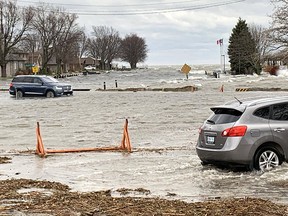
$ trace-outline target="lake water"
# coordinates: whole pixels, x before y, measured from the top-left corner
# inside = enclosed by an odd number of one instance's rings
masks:
[[[180,67],[157,67],[133,71],[118,71],[93,75],[69,77],[62,80],[72,84],[74,88],[90,88],[90,91],[75,91],[73,97],[49,98],[26,98],[18,100],[12,97],[6,92],[0,92],[0,156],[7,156],[12,158],[12,163],[6,164],[0,164],[0,179],[21,178],[55,181],[69,185],[74,191],[94,191],[111,189],[117,195],[116,190],[122,188],[144,188],[151,191],[150,196],[157,196],[169,198],[169,194],[176,194],[172,198],[180,199],[188,201],[197,201],[209,198],[228,197],[243,197],[248,196],[269,198],[277,202],[288,203],[288,189],[272,186],[271,182],[277,180],[287,180],[288,165],[285,163],[278,168],[266,173],[256,172],[236,172],[220,169],[212,166],[202,167],[195,151],[198,133],[198,129],[206,118],[211,114],[210,107],[232,100],[250,97],[282,95],[287,95],[286,91],[272,92],[257,91],[251,92],[236,92],[235,88],[254,87],[263,87],[286,88],[288,79],[285,73],[276,77],[265,74],[260,76],[234,76],[221,74],[219,79],[205,75],[205,70],[210,71],[213,66],[206,66],[197,68],[193,67],[188,80],[178,71]],[[133,151],[131,154],[118,152],[95,152],[56,154],[41,158],[31,153],[22,152],[28,150],[35,150],[36,142],[36,121],[40,123],[42,137],[45,148],[50,149],[119,146],[121,141],[125,119],[129,120],[129,133]],[[150,88],[180,87],[192,85],[198,86],[198,90],[193,92],[131,91],[97,91],[105,85],[107,89],[116,89],[115,80],[119,88],[143,87]],[[0,88],[8,88],[10,80],[0,80]],[[219,92],[222,85],[225,92]]]

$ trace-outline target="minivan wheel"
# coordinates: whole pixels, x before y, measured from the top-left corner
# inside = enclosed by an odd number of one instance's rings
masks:
[[[21,90],[17,90],[16,94],[16,98],[22,98],[24,95],[23,91]]]
[[[52,98],[56,96],[55,95],[53,91],[47,91],[46,94],[47,99],[48,98]]]
[[[282,162],[279,151],[274,147],[273,146],[269,146],[261,149],[256,153],[255,157],[255,161],[254,163],[255,169],[263,171],[263,172],[268,171],[282,164]]]

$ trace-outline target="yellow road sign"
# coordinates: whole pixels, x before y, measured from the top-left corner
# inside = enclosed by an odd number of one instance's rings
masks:
[[[181,72],[186,73],[184,74],[188,74],[191,70],[191,67],[189,66],[190,65],[184,64],[181,69]]]
[[[33,66],[32,69],[33,74],[34,73],[38,73],[39,69],[39,67],[37,66]]]

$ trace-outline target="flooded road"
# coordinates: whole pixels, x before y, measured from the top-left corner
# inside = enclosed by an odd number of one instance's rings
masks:
[[[247,196],[267,198],[277,202],[288,203],[287,189],[274,186],[270,182],[277,180],[287,180],[288,165],[285,163],[278,168],[266,173],[254,172],[236,172],[220,169],[212,166],[202,167],[196,153],[195,148],[199,128],[204,120],[211,114],[210,107],[238,98],[281,95],[287,95],[286,91],[272,92],[236,92],[235,89],[241,87],[263,87],[286,88],[288,80],[286,76],[271,77],[266,75],[260,76],[237,76],[223,75],[218,79],[206,76],[203,70],[198,70],[195,74],[191,74],[188,80],[174,68],[169,67],[126,72],[113,72],[96,75],[70,77],[62,80],[72,84],[74,88],[91,88],[88,92],[75,91],[73,97],[49,98],[25,98],[18,101],[6,92],[0,92],[0,117],[1,121],[0,130],[0,156],[7,156],[12,158],[12,163],[6,164],[0,164],[0,179],[15,178],[25,178],[54,181],[69,185],[74,190],[81,191],[116,190],[122,188],[144,188],[151,191],[151,196],[159,196],[168,198],[172,193],[174,198],[190,201],[197,201],[209,198],[228,197],[243,197]],[[28,150],[35,150],[36,144],[36,122],[39,121],[44,145],[46,149],[55,149],[116,146],[120,145],[125,119],[129,120],[129,133],[133,151],[131,154],[116,152],[92,152],[50,155],[45,158],[40,158],[34,154],[21,152]],[[137,92],[95,91],[103,87],[104,81],[108,88],[115,88],[115,79],[119,88],[140,87],[179,87],[193,85],[199,87],[198,91],[192,92],[183,92],[141,91]],[[9,85],[9,80],[1,80],[0,87]],[[224,84],[224,92],[219,91]]]

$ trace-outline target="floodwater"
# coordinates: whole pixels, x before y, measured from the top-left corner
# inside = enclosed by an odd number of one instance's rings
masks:
[[[235,88],[248,87],[278,87],[286,88],[288,79],[285,75],[275,77],[266,75],[256,76],[234,76],[221,74],[218,79],[205,75],[204,70],[212,69],[207,66],[203,68],[194,69],[186,81],[184,74],[179,73],[177,67],[158,67],[127,72],[113,72],[96,75],[78,76],[63,79],[63,81],[71,83],[74,88],[90,88],[90,91],[75,91],[73,97],[49,98],[26,98],[17,100],[6,92],[0,91],[0,156],[7,156],[12,158],[12,163],[0,164],[0,179],[23,178],[54,181],[69,185],[73,191],[87,191],[112,190],[116,196],[116,190],[122,188],[136,189],[143,188],[152,191],[149,196],[171,198],[169,195],[174,194],[173,199],[181,199],[187,201],[197,201],[222,197],[244,197],[248,196],[266,198],[283,203],[288,203],[288,189],[272,186],[271,182],[277,180],[287,180],[288,165],[285,163],[281,166],[267,173],[240,171],[236,172],[231,170],[217,168],[213,166],[202,167],[196,154],[195,147],[199,128],[204,120],[211,114],[210,107],[232,100],[250,97],[282,95],[287,95],[286,91],[272,92],[236,92]],[[55,149],[116,146],[120,145],[125,119],[129,120],[129,133],[133,151],[131,154],[118,152],[93,152],[56,154],[41,158],[31,153],[22,152],[28,150],[35,150],[36,144],[36,121],[40,123],[41,133],[45,149]],[[119,88],[142,87],[152,88],[167,87],[179,87],[193,85],[198,86],[198,91],[192,92],[134,91],[96,91],[103,88],[104,81],[107,89],[115,89],[115,79]],[[0,88],[8,88],[10,80],[0,80]],[[224,92],[219,90],[223,84]]]

